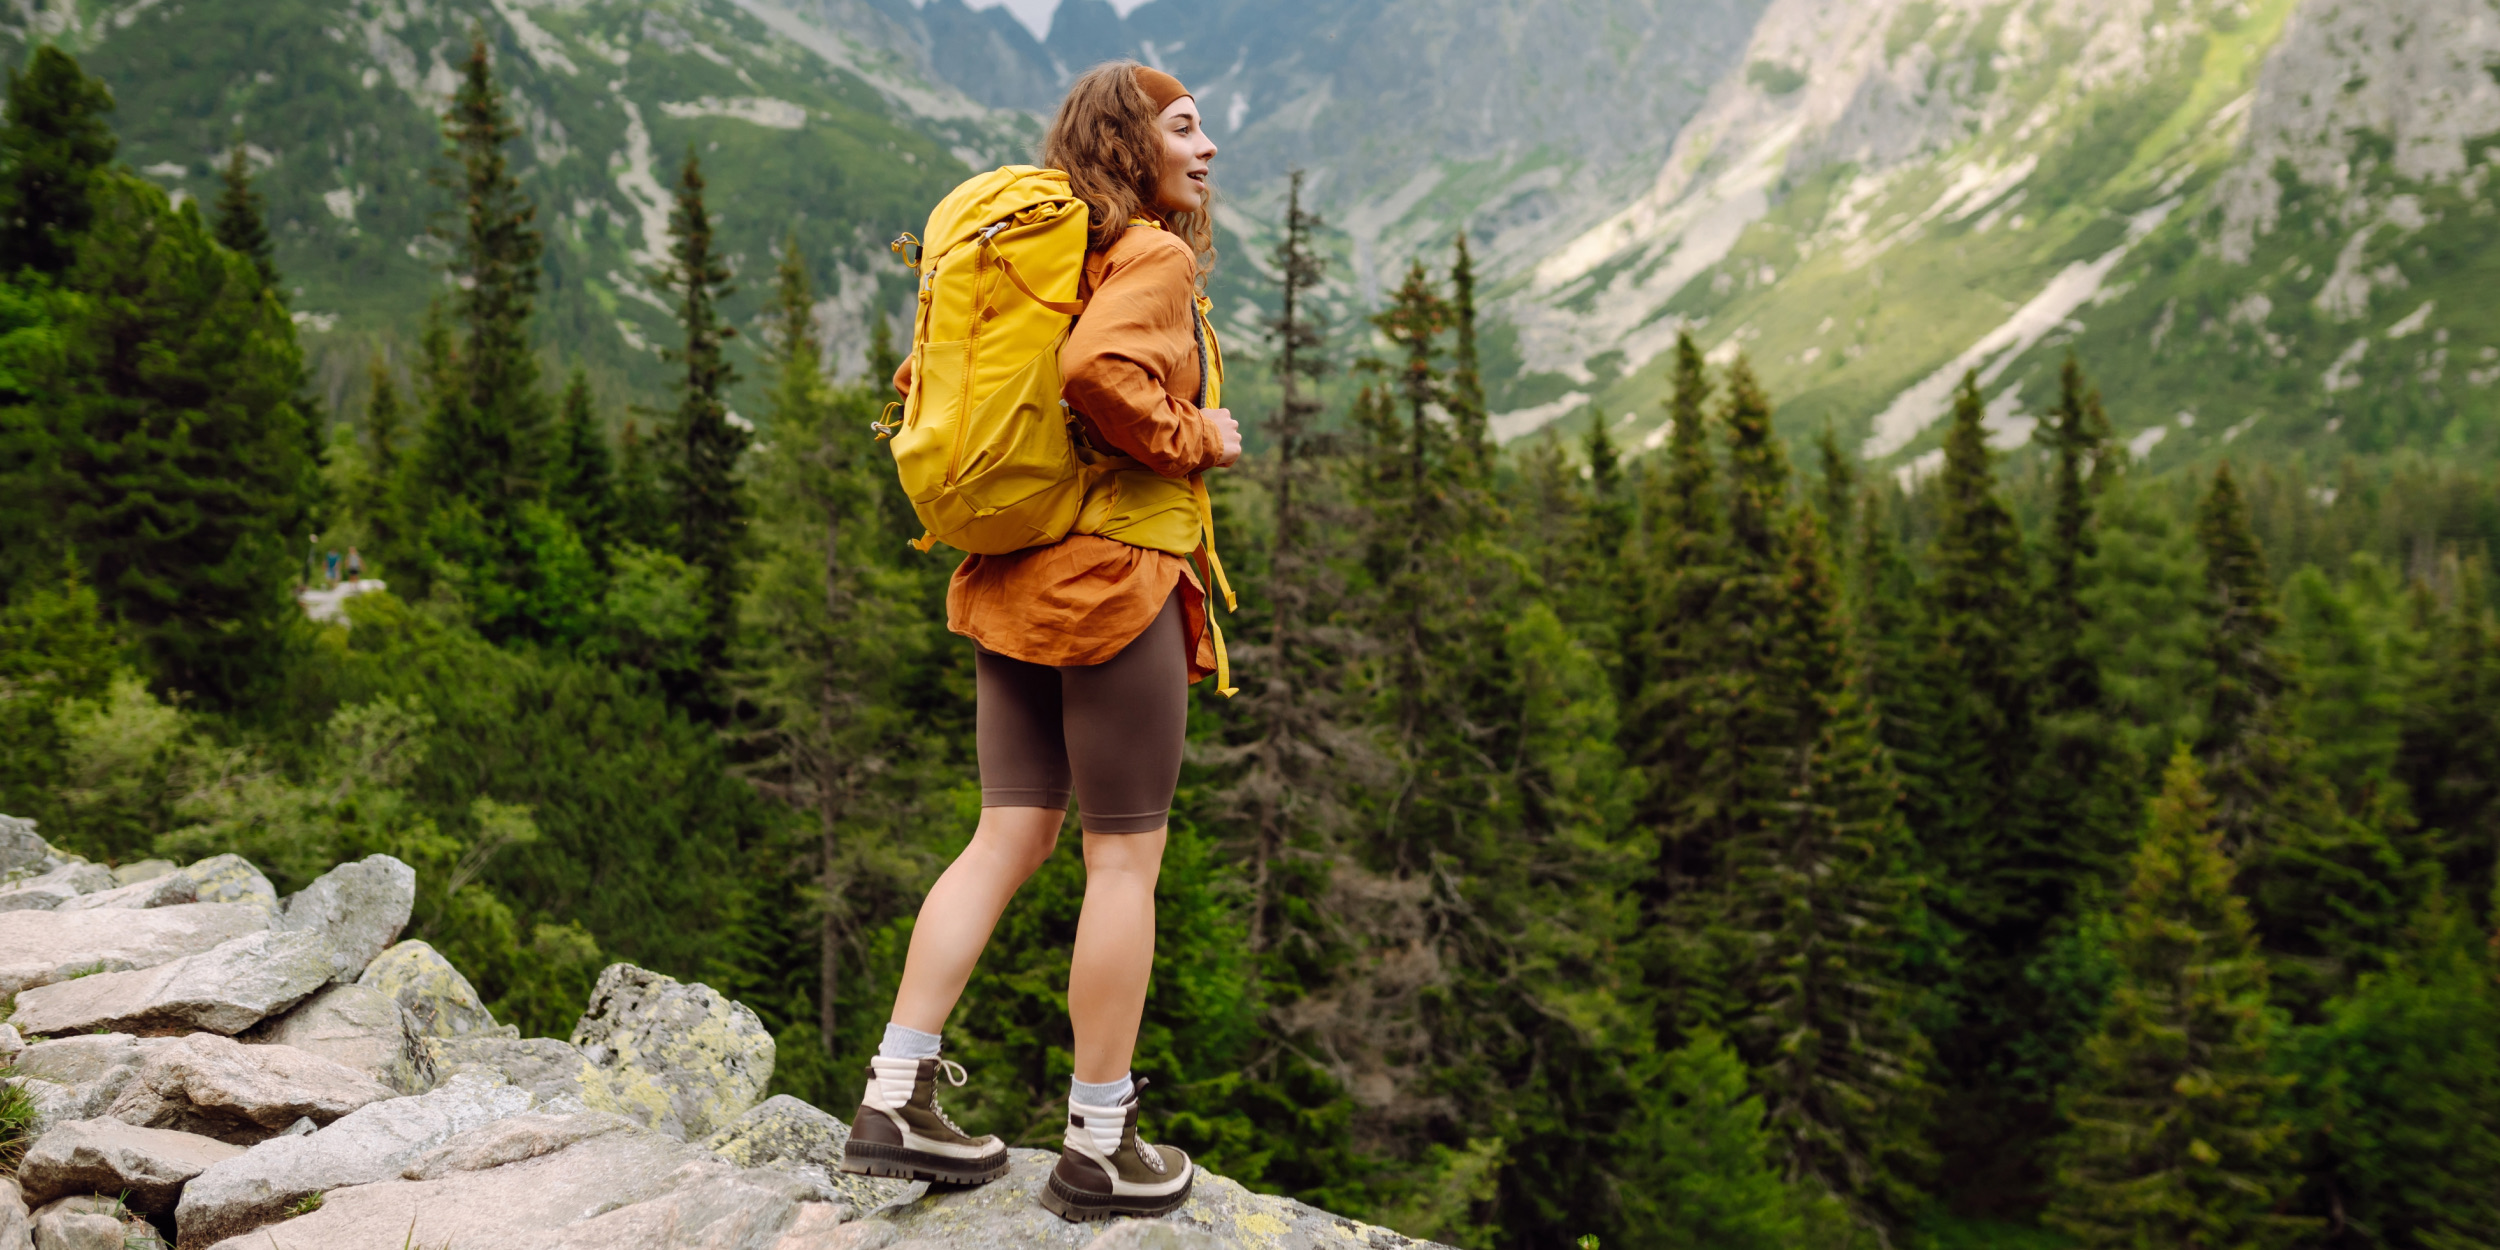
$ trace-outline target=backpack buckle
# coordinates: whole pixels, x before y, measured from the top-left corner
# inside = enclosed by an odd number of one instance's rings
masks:
[[[890,250],[902,258],[907,267],[917,270],[920,266],[923,250],[921,242],[911,232],[904,232],[896,237],[889,245]]]

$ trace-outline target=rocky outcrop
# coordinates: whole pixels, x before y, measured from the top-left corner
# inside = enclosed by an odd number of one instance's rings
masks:
[[[402,942],[382,952],[367,967],[356,983],[393,999],[410,1014],[420,1035],[447,1038],[481,1035],[513,1036],[513,1032],[499,1028],[470,982],[426,942],[415,940]]]
[[[335,960],[328,940],[316,931],[264,931],[237,938],[206,951],[151,968],[89,976],[20,992],[12,1023],[27,1035],[53,1035],[102,1029],[147,1034],[163,1034],[202,1030],[227,1034],[238,1032],[304,999],[331,979]]]
[[[293,1250],[450,1244],[466,1250],[911,1250],[1047,1247],[1129,1250],[1413,1246],[1408,1240],[1204,1174],[1190,1203],[1167,1219],[1110,1226],[1066,1224],[1035,1201],[1053,1155],[1018,1150],[1009,1177],[982,1188],[944,1190],[840,1173],[846,1124],[795,1097],[763,1098],[775,1064],[773,1041],[753,1012],[710,989],[621,963],[605,970],[570,1039],[526,1038],[495,1022],[472,985],[424,941],[393,942],[410,915],[415,875],[386,856],[344,865],[283,902],[249,863],[226,855],[185,868],[153,864],[125,879],[87,874],[51,905],[0,913],[0,972],[18,979],[12,1023],[0,1026],[0,1058],[37,1110],[23,1172],[26,1192],[0,1181],[0,1250],[136,1250],[171,1229],[181,1250]],[[29,882],[77,865],[0,817],[0,860]]]
[[[242,1036],[245,1042],[293,1047],[362,1073],[403,1094],[420,1093],[436,1084],[435,1070],[413,1017],[391,997],[361,984],[332,984],[283,1015],[259,1024]]]
[[[774,1063],[774,1041],[753,1012],[701,984],[687,984],[625,963],[605,969],[571,1038],[591,1064],[585,1102],[597,1109],[617,1112],[678,1139],[707,1137],[755,1103],[769,1082]]]
[[[39,1203],[74,1194],[116,1194],[134,1211],[155,1215],[171,1214],[185,1184],[211,1166],[242,1153],[245,1148],[191,1133],[130,1125],[109,1117],[65,1124],[39,1138],[19,1165],[19,1181],[28,1200]]]
[[[212,950],[226,942],[268,928],[269,915],[249,905],[202,903],[134,912],[29,910],[0,911],[0,998],[84,975],[152,968],[180,958]]]
[[[352,864],[340,865],[285,901],[278,924],[281,930],[316,933],[325,939],[334,971],[332,979],[342,984],[356,981],[370,963],[395,941],[411,916],[415,894],[415,873],[408,865],[390,856],[377,854]]]

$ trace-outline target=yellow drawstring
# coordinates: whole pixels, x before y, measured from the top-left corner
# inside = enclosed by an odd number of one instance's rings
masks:
[[[1202,474],[1192,474],[1191,482],[1202,525],[1202,542],[1198,553],[1203,557],[1204,571],[1213,589],[1220,591],[1227,611],[1237,611],[1237,599],[1230,585],[1216,550],[1211,499]],[[1210,602],[1207,613],[1207,623],[1213,640],[1217,663],[1217,692],[1228,698],[1239,693],[1230,680],[1228,651]]]

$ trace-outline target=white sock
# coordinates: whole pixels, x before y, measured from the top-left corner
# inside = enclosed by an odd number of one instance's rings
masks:
[[[940,1034],[925,1032],[895,1023],[888,1022],[877,1055],[882,1058],[919,1059],[937,1056],[940,1052]]]
[[[1124,1132],[1127,1108],[1121,1104],[1134,1093],[1133,1073],[1124,1073],[1120,1079],[1111,1083],[1091,1084],[1071,1079],[1071,1115],[1083,1117],[1085,1128],[1099,1151],[1107,1156],[1118,1150]]]

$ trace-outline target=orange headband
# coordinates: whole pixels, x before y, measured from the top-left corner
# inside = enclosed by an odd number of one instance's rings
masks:
[[[1149,98],[1158,115],[1175,101],[1194,95],[1178,79],[1167,73],[1149,66],[1139,65],[1133,71],[1134,81]]]

